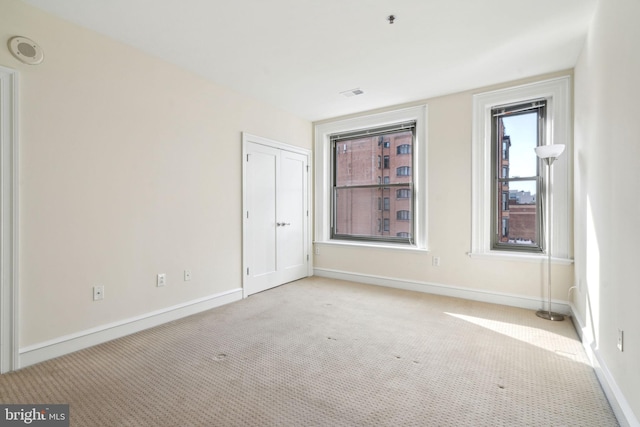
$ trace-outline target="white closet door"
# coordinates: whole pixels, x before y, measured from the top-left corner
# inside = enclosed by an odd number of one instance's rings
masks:
[[[244,220],[243,253],[245,295],[249,295],[304,277],[308,276],[308,195],[307,170],[308,156],[301,154],[252,142],[245,142],[244,187]]]

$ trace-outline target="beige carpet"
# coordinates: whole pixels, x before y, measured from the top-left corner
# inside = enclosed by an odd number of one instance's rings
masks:
[[[618,425],[570,322],[546,322],[527,310],[319,278],[309,278],[255,295],[248,299],[31,367],[0,377],[0,402],[5,403],[69,403],[72,426],[613,426]]]

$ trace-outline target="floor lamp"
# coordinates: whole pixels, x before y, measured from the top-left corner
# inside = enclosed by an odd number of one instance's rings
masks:
[[[563,153],[566,145],[560,144],[548,145],[539,146],[535,148],[536,155],[541,159],[545,161],[547,165],[547,179],[546,212],[547,210],[545,225],[547,235],[548,271],[547,279],[548,289],[548,310],[541,309],[536,312],[536,315],[541,318],[554,321],[563,321],[565,317],[561,314],[552,312],[551,307],[551,228],[552,224],[551,211],[552,192],[551,191],[551,170],[553,162]]]

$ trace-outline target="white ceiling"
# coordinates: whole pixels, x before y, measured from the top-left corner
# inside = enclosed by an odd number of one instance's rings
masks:
[[[281,108],[309,120],[318,120],[418,100],[573,67],[583,44],[597,0],[225,0],[23,0],[30,4],[181,66],[213,81]],[[361,87],[363,95],[347,98],[339,92]],[[391,13],[397,17],[392,26],[386,19]]]

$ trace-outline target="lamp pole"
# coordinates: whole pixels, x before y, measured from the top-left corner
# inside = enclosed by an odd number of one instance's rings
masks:
[[[547,211],[545,225],[547,237],[547,266],[548,270],[547,275],[547,281],[548,287],[547,291],[548,297],[548,310],[541,309],[536,312],[536,315],[541,318],[554,321],[564,321],[564,315],[558,313],[554,313],[551,308],[551,252],[552,224],[551,211],[552,193],[551,170],[553,162],[557,159],[564,150],[564,145],[551,145],[536,147],[536,154],[547,163],[547,185],[548,191],[546,195],[547,205],[545,210]]]

